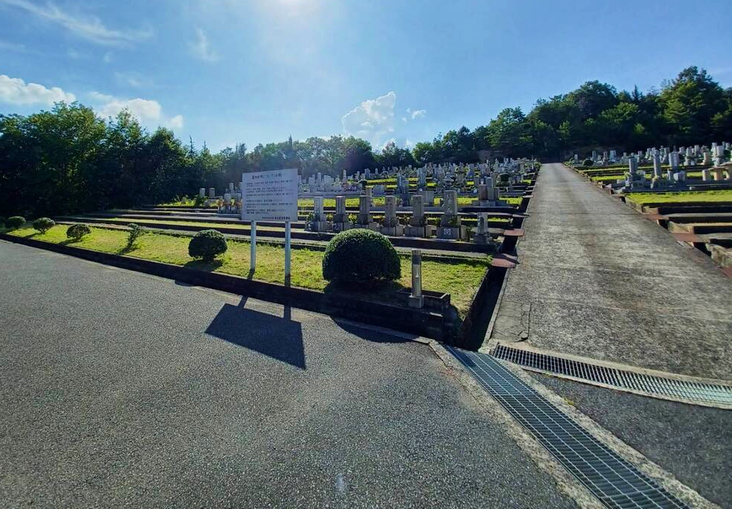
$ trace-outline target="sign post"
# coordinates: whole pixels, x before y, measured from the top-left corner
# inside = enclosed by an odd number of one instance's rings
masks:
[[[291,277],[291,222],[286,220],[285,227],[285,285],[290,287]]]
[[[298,169],[283,169],[264,172],[246,173],[242,174],[242,220],[251,222],[251,237],[250,270],[254,272],[256,265],[256,222],[263,221],[285,222],[285,283],[289,285],[291,270],[291,222],[297,220]]]
[[[256,221],[252,219],[250,227],[250,272],[254,273],[256,266]]]

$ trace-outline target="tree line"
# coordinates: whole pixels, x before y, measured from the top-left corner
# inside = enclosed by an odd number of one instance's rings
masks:
[[[242,172],[297,167],[305,177],[319,172],[335,176],[371,168],[447,162],[476,162],[483,157],[508,157],[531,156],[558,161],[572,153],[614,148],[620,151],[633,151],[656,145],[687,145],[732,139],[732,89],[723,89],[705,70],[690,66],[656,91],[617,91],[613,86],[595,81],[587,82],[574,91],[547,99],[540,99],[527,115],[519,108],[506,108],[486,125],[470,130],[466,126],[437,136],[430,142],[417,143],[411,150],[389,143],[378,152],[366,140],[340,136],[260,144],[250,150],[243,144],[213,154],[205,145],[198,149],[190,139],[186,144],[162,127],[149,134],[129,112],[123,111],[116,118],[102,119],[85,105],[58,103],[51,110],[27,115],[0,115],[0,215],[22,213],[28,217],[72,213],[161,202],[196,192],[201,187],[222,189],[230,182],[239,182]]]

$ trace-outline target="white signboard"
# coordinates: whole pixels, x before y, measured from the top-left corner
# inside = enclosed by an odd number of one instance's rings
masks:
[[[247,173],[242,174],[242,219],[248,221],[297,221],[298,175],[298,169],[284,169],[272,171]]]

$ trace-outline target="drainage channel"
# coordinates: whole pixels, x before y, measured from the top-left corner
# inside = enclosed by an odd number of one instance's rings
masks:
[[[607,447],[513,374],[497,360],[486,354],[462,350],[447,346],[448,350],[466,367],[485,389],[491,395],[517,420],[569,471],[605,505],[610,508],[684,508],[688,507]]]
[[[525,350],[499,344],[490,352],[493,357],[513,363],[523,367],[559,375],[563,375],[577,380],[591,382],[661,398],[728,408],[732,408],[732,386],[674,379],[603,366]]]

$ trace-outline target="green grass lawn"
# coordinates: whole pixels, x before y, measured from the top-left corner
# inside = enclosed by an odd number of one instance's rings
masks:
[[[110,224],[126,226],[131,223],[135,223],[144,226],[149,226],[154,228],[155,225],[176,226],[190,226],[214,229],[223,229],[248,230],[251,226],[234,222],[230,223],[218,223],[203,221],[173,221],[161,219],[133,219],[122,217],[112,217],[108,218],[99,218]],[[266,226],[258,225],[257,231],[283,231],[285,226]],[[490,218],[487,220],[496,222],[505,223],[506,227],[510,223],[509,219],[496,217]],[[465,218],[461,221],[467,225],[476,225],[478,219],[470,218]],[[384,218],[384,212],[371,214],[376,222]],[[429,217],[430,224],[439,225],[439,217]],[[83,216],[79,216],[81,221],[83,221]]]
[[[614,182],[619,179],[625,179],[625,173],[620,173],[616,175],[609,175],[594,177],[590,177],[592,182],[610,183]],[[702,175],[701,171],[694,171],[690,172],[686,172],[686,178],[696,178],[701,179]],[[650,181],[653,177],[653,173],[646,173],[645,178]],[[665,175],[665,170],[664,171],[664,177]]]
[[[657,193],[631,193],[626,195],[626,198],[638,204],[655,203],[682,203],[705,202],[732,202],[732,190],[710,190],[708,191],[695,191],[679,192]]]
[[[477,200],[477,196],[458,196],[458,206],[467,206],[472,205],[473,201]],[[313,199],[298,199],[298,208],[313,208],[314,204]],[[346,206],[350,208],[355,208],[359,206],[359,198],[346,198]],[[384,197],[373,197],[372,202],[373,206],[385,206],[385,201]],[[335,199],[327,198],[323,200],[324,207],[329,208],[335,208]],[[521,201],[521,197],[515,198],[500,198],[512,205],[519,205]],[[436,206],[441,206],[441,199],[436,196],[435,201]]]
[[[310,198],[300,198],[298,201],[298,209],[306,208],[310,209],[314,209],[314,200]],[[353,198],[346,198],[346,207],[351,208],[357,208],[359,205],[359,200],[358,196]],[[336,204],[335,198],[323,198],[323,206],[326,208],[335,208]],[[372,197],[372,206],[385,206],[385,197],[381,197]]]
[[[247,230],[251,227],[249,225],[239,224],[232,222],[231,224],[217,223],[202,221],[174,221],[158,219],[133,219],[121,217],[112,217],[108,218],[94,218],[101,219],[111,224],[118,224],[126,226],[131,223],[144,225],[149,224],[153,225],[155,224],[175,226],[180,225],[191,226],[214,229],[218,228],[237,229]],[[269,230],[284,230],[284,227],[272,227],[258,225],[256,231]],[[84,216],[79,216],[82,222]]]
[[[24,228],[13,231],[8,234],[58,244],[66,244],[81,248],[173,264],[198,269],[247,277],[249,272],[249,260],[250,246],[248,242],[228,240],[229,249],[221,259],[209,264],[191,259],[188,254],[189,237],[148,232],[139,239],[134,250],[126,252],[124,248],[127,238],[127,232],[91,227],[93,233],[70,245],[66,235],[67,225],[58,225],[43,235],[31,228]],[[451,301],[463,318],[466,314],[474,296],[490,264],[490,258],[472,259],[427,259],[422,260],[423,289],[451,294]],[[322,263],[323,251],[304,248],[292,248],[292,284],[299,287],[323,291],[329,283],[322,278]],[[257,268],[253,279],[284,284],[284,247],[262,243],[258,245]],[[411,286],[411,259],[409,255],[401,255],[402,276],[401,280],[379,291],[359,293],[359,297],[382,301],[395,299],[394,293],[401,288]]]

